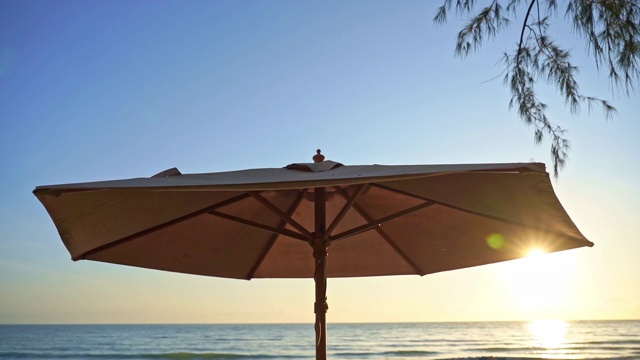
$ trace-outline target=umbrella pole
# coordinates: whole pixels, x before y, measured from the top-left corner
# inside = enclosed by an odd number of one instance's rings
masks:
[[[326,264],[327,250],[330,243],[325,239],[326,219],[326,208],[325,204],[326,198],[326,188],[315,188],[314,193],[315,221],[315,228],[313,242],[313,254],[315,262],[315,271],[314,275],[315,287],[315,300],[314,309],[316,320],[315,324],[316,338],[316,360],[326,360],[327,346],[327,337],[326,314],[328,307],[326,300],[327,274]]]

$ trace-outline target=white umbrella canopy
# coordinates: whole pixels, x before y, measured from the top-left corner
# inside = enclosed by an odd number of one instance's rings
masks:
[[[593,245],[580,232],[564,210],[554,192],[544,164],[532,163],[455,165],[347,166],[323,159],[318,150],[317,163],[292,164],[288,167],[186,175],[173,168],[150,178],[145,178],[36,187],[34,193],[47,209],[73,259],[84,259],[191,274],[242,279],[263,278],[316,278],[317,359],[326,359],[326,278],[414,274],[421,275],[521,258],[534,249],[552,252]]]

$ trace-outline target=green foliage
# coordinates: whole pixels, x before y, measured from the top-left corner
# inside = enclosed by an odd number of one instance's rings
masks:
[[[513,18],[524,15],[520,25],[519,39],[514,50],[503,54],[502,63],[505,68],[504,84],[509,86],[512,96],[508,107],[516,109],[520,117],[525,123],[534,127],[534,138],[536,143],[541,143],[546,136],[551,137],[551,151],[555,177],[565,164],[570,147],[566,130],[552,123],[546,114],[547,106],[536,96],[536,82],[542,81],[556,88],[563,97],[571,113],[576,113],[586,104],[590,112],[594,105],[601,107],[607,119],[616,113],[616,109],[607,101],[582,94],[576,79],[578,68],[571,61],[571,54],[550,37],[551,20],[558,17],[558,2],[554,0],[524,0],[492,1],[478,11],[474,11],[476,0],[445,0],[433,19],[436,24],[446,23],[448,13],[454,8],[457,16],[472,16],[458,33],[455,50],[456,56],[465,57],[480,49],[484,43],[510,27]],[[640,78],[640,6],[638,0],[566,0],[565,18],[572,23],[575,31],[585,41],[588,52],[593,56],[597,69],[606,69],[614,92],[630,95],[634,90],[634,86]]]

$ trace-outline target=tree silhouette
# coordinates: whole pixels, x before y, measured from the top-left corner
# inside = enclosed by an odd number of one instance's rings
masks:
[[[446,22],[448,13],[454,8],[457,16],[471,17],[457,35],[455,54],[463,58],[480,49],[483,44],[508,28],[517,15],[523,14],[516,48],[511,52],[505,52],[502,57],[502,64],[505,68],[504,82],[512,94],[508,107],[517,109],[518,114],[525,123],[534,127],[534,140],[538,145],[547,136],[551,138],[551,152],[555,177],[566,163],[570,146],[566,134],[566,130],[551,122],[547,114],[547,106],[536,94],[536,83],[541,80],[555,87],[563,97],[566,105],[572,114],[578,113],[582,105],[587,105],[590,112],[594,105],[601,107],[607,120],[617,112],[614,106],[602,99],[581,94],[576,77],[579,68],[571,62],[571,53],[550,37],[552,20],[558,16],[558,0],[525,0],[490,1],[487,6],[475,10],[476,0],[444,0],[433,19],[437,25]],[[562,3],[566,5],[564,17],[571,22],[576,33],[585,41],[588,53],[593,57],[598,70],[606,70],[614,92],[629,96],[640,78],[640,8],[638,0],[569,0]]]

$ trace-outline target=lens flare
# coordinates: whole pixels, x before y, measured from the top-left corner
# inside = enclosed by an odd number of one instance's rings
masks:
[[[499,250],[503,248],[505,246],[506,242],[506,238],[502,235],[498,233],[492,233],[487,236],[486,241],[489,247],[490,247],[495,250]]]

